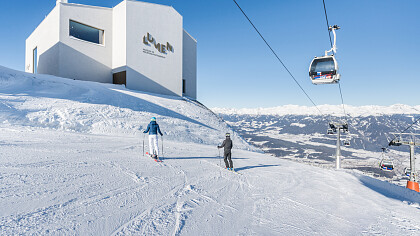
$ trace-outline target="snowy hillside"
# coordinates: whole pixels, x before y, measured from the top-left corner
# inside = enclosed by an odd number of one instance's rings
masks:
[[[9,235],[374,235],[420,235],[420,193],[368,177],[356,170],[339,171],[306,165],[247,150],[252,148],[235,134],[233,138],[235,148],[232,153],[236,173],[225,170],[216,145],[222,141],[224,132],[230,131],[229,127],[201,105],[177,98],[158,96],[127,90],[121,86],[69,80],[50,76],[36,76],[0,67],[0,235]],[[165,134],[163,162],[158,163],[143,155],[142,134],[138,129],[146,126],[152,116],[156,116]],[[302,124],[293,121],[294,127],[303,128]]]
[[[123,86],[58,78],[53,76],[28,74],[0,67],[0,123],[26,126],[31,127],[40,127],[61,130],[96,134],[119,135],[124,134],[142,138],[141,130],[145,130],[152,116],[156,117],[165,135],[164,139],[216,145],[226,132],[233,132],[229,127],[210,111],[204,108],[198,103],[176,97],[157,96],[125,89]],[[251,148],[235,134],[233,138],[238,140],[237,147],[246,149]]]

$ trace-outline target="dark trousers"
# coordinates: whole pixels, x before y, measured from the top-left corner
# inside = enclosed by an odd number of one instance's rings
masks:
[[[225,161],[226,168],[233,168],[233,163],[231,157],[231,152],[227,152],[229,153],[224,153],[224,163]]]

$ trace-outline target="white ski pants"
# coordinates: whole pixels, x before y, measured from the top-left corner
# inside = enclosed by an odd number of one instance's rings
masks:
[[[158,136],[156,135],[149,135],[149,150],[150,155],[155,154],[158,156],[159,156],[158,140]]]

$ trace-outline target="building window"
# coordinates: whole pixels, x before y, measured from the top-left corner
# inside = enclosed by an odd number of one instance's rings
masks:
[[[182,81],[182,93],[184,93],[185,95],[186,91],[186,82],[184,78]]]
[[[93,43],[99,44],[103,44],[104,34],[104,30],[101,30],[87,25],[70,20],[69,35],[78,39],[79,39]]]
[[[38,64],[37,59],[38,61],[37,54],[37,48],[36,46],[34,50],[33,48],[33,73],[36,74],[37,74],[37,68]]]

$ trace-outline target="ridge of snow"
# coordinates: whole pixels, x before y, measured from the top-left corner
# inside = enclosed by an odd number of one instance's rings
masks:
[[[267,108],[243,108],[239,109],[231,108],[211,108],[215,113],[227,115],[277,115],[281,116],[292,115],[320,115],[320,114],[316,107],[293,105],[284,105],[280,106]],[[384,115],[407,114],[420,114],[420,105],[412,106],[401,104],[395,104],[390,106],[385,106],[371,105],[359,106],[345,105],[345,110],[348,115],[355,117],[378,116]],[[317,106],[320,111],[325,115],[339,116],[343,116],[344,113],[342,105],[326,105]]]

